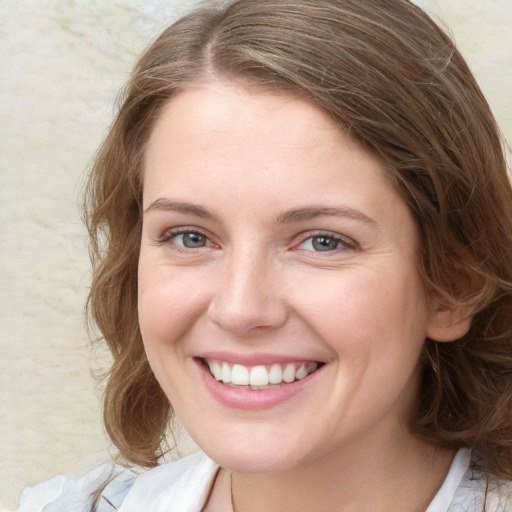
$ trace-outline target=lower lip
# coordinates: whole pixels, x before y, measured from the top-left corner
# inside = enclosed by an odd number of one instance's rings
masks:
[[[272,408],[292,398],[311,386],[316,379],[317,375],[322,371],[323,366],[305,378],[301,380],[264,390],[249,390],[230,387],[223,384],[215,379],[204,365],[201,360],[195,360],[202,380],[205,385],[214,398],[223,405],[231,408],[247,410],[260,410]]]

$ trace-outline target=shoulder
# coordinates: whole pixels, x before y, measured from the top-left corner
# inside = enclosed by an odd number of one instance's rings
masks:
[[[215,462],[209,459],[202,451],[186,457],[157,467],[142,474],[137,477],[122,506],[121,512],[139,512],[143,510],[150,510],[154,512],[166,512],[170,509],[174,512],[188,512],[192,510],[201,510],[208,497],[219,467]]]
[[[98,465],[81,472],[68,475],[59,475],[50,480],[25,489],[21,495],[19,507],[16,512],[91,512],[93,508],[93,498],[99,488],[103,489],[94,511],[99,512],[139,512],[146,509],[152,512],[169,511],[168,504],[172,502],[173,512],[200,510],[207,497],[219,467],[201,451],[190,456],[157,467],[139,474],[134,471],[111,463]]]
[[[478,470],[470,468],[464,476],[458,488],[453,501],[448,512],[512,512],[512,482],[500,479],[482,472]]]
[[[72,503],[74,512],[91,512],[94,494],[102,487],[104,488],[97,506],[97,512],[113,512],[120,504],[130,489],[136,477],[136,472],[111,463],[96,465],[86,470],[68,475],[59,475],[47,481],[25,489],[21,494],[19,507],[16,512],[41,512],[49,510],[53,512],[68,512]]]

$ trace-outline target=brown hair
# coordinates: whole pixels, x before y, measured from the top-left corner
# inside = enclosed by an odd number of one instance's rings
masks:
[[[472,446],[483,458],[489,471],[512,479],[512,196],[498,130],[487,103],[467,66],[449,37],[420,9],[406,0],[238,0],[202,6],[166,29],[141,57],[125,90],[120,110],[97,156],[87,188],[85,216],[91,239],[91,252],[94,272],[88,307],[114,357],[105,394],[104,419],[108,433],[124,459],[145,466],[155,466],[165,444],[165,436],[172,410],[146,360],[137,319],[137,270],[141,224],[141,182],[145,145],[161,109],[176,93],[201,80],[220,77],[257,90],[278,90],[301,96],[330,114],[340,127],[377,154],[416,220],[419,228],[419,268],[428,290],[447,306],[464,308],[473,318],[471,329],[462,339],[447,344],[427,340],[420,394],[412,425],[419,437],[449,447]]]

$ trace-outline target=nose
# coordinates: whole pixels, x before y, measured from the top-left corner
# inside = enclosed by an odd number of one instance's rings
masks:
[[[281,326],[286,322],[287,314],[287,308],[282,291],[279,277],[281,273],[274,263],[265,258],[245,254],[237,256],[233,255],[219,276],[217,289],[209,305],[208,312],[208,318],[226,331],[244,337],[253,336],[264,331],[275,329]]]

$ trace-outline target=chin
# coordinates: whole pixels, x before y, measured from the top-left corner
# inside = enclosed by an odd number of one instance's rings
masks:
[[[248,474],[270,474],[283,472],[290,470],[299,465],[299,461],[285,453],[276,454],[275,449],[268,453],[260,450],[251,450],[249,454],[247,451],[238,449],[230,450],[219,450],[208,451],[206,454],[221,466],[235,473]]]
[[[228,434],[211,439],[206,439],[202,436],[195,438],[192,432],[193,439],[207,455],[222,467],[237,473],[256,474],[266,474],[286,471],[298,465],[305,455],[303,451],[305,443],[285,443],[281,436],[253,436]]]

